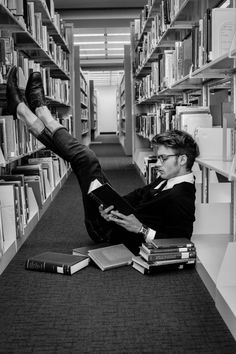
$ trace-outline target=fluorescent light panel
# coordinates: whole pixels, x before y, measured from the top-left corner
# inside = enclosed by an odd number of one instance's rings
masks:
[[[99,48],[80,48],[80,51],[98,51],[105,50],[105,48],[103,47]],[[125,49],[121,47],[119,48],[107,48],[108,51],[115,51],[115,50],[119,51],[123,51]]]
[[[104,42],[100,41],[95,42],[91,41],[89,42],[74,42],[75,45],[84,45],[99,44],[104,44]],[[128,44],[131,42],[127,41],[108,41],[105,43],[110,44]]]
[[[93,34],[74,34],[74,37],[97,37],[112,36],[130,36],[130,33],[99,33],[101,34],[95,33],[91,33]]]
[[[105,53],[101,54],[97,53],[91,54],[91,53],[89,54],[81,54],[80,57],[99,57],[97,56],[102,57],[109,57],[114,56],[119,57],[123,57],[123,54],[121,53],[119,54],[118,52],[117,54],[111,53],[109,54],[108,52],[107,56]]]

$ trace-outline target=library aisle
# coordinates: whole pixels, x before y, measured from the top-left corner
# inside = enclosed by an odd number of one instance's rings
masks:
[[[104,272],[92,264],[72,276],[68,276],[24,270],[24,264],[27,257],[47,250],[71,253],[72,249],[92,242],[88,237],[83,222],[82,200],[77,181],[73,172],[67,180],[29,237],[0,277],[0,310],[1,316],[0,353],[108,353],[126,354],[141,353],[173,353],[177,354],[204,353],[233,354],[236,350],[236,343],[216,309],[214,302],[197,273],[194,269],[144,276],[129,266],[119,268]],[[143,182],[134,167],[126,156],[117,154],[119,146],[113,143],[103,143],[110,151],[114,150],[117,156],[103,157],[100,152],[101,162],[110,181],[120,193],[126,193],[136,187],[141,186]],[[118,159],[123,167],[116,166]]]

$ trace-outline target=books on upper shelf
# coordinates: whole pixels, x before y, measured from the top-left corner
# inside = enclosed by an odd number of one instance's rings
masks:
[[[231,47],[232,42],[235,34],[236,28],[236,8],[213,8],[212,11],[212,60],[216,59],[221,56],[228,53]]]
[[[115,210],[117,210],[125,215],[129,215],[133,213],[134,209],[131,205],[112,188],[108,183],[102,184],[96,179],[95,180],[91,182],[88,193],[100,206],[102,204],[105,208],[110,206],[113,205]]]
[[[164,271],[175,269],[182,269],[186,267],[190,267],[195,265],[196,259],[196,249],[193,242],[192,242],[186,238],[168,238],[164,239],[155,239],[148,243],[143,243],[140,248],[139,255],[134,257],[133,258],[133,267],[137,270],[144,274],[149,274],[153,272]]]
[[[116,244],[118,245],[114,245],[96,249],[90,250],[88,253],[89,256],[97,265],[103,271],[131,264],[132,262],[133,253],[124,245],[122,244]]]
[[[206,106],[176,106],[176,119],[177,129],[183,130],[194,136],[195,132],[196,129],[200,127],[212,127],[213,122],[211,113],[210,112],[210,108]]]
[[[89,264],[89,260],[88,256],[82,256],[60,253],[56,252],[52,252],[48,251],[50,252],[45,252],[31,257],[27,259],[25,265],[25,269],[30,270],[46,272],[63,274],[68,275],[72,275],[88,265]]]

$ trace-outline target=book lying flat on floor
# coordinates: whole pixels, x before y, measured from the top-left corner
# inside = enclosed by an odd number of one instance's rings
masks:
[[[116,210],[125,215],[129,215],[133,213],[134,212],[134,208],[121,196],[111,187],[108,183],[102,184],[96,179],[95,180],[91,182],[88,194],[100,205],[102,204],[105,208],[110,206],[113,205],[115,210]]]
[[[72,252],[73,255],[87,256],[88,258],[88,253],[90,250],[106,247],[110,245],[107,243],[101,243],[99,244],[95,244],[84,246],[77,248],[73,249]]]
[[[89,264],[89,260],[88,256],[79,256],[68,254],[53,252],[45,252],[38,255],[31,257],[26,261],[25,266],[26,270],[32,270],[46,272],[57,273],[62,274],[71,275],[85,267]]]
[[[150,242],[157,248],[173,248],[190,247],[194,247],[194,243],[189,240],[189,239],[183,237],[181,238],[172,238],[154,239]]]
[[[109,269],[123,266],[128,265],[132,263],[132,258],[134,255],[125,245],[121,244],[116,244],[118,245],[114,245],[106,247],[95,249],[88,252],[90,258],[97,264],[100,269],[104,271]]]

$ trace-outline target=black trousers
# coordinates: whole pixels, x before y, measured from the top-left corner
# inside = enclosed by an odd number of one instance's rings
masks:
[[[98,205],[94,202],[92,198],[88,196],[88,191],[91,181],[97,179],[102,183],[106,182],[110,183],[104,173],[98,159],[93,151],[86,146],[82,144],[67,131],[63,126],[52,132],[46,128],[37,137],[45,146],[70,163],[73,171],[77,177],[81,191],[83,200],[85,219],[85,225],[89,235],[96,242],[102,242],[107,241],[112,244],[123,243],[135,253],[137,253],[140,245],[143,241],[142,235],[130,233],[123,228],[118,226],[114,223],[105,221],[101,216],[98,210]]]

